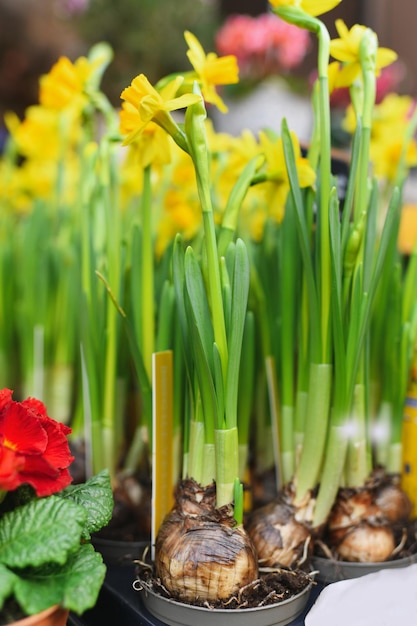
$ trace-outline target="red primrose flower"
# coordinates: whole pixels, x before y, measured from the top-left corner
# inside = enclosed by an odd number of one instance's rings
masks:
[[[59,491],[69,485],[72,479],[68,469],[74,458],[70,452],[67,436],[72,431],[69,427],[50,418],[43,403],[37,399],[29,398],[21,402],[12,400],[12,391],[8,389],[1,389],[0,394],[0,489],[4,491],[11,491],[23,484],[28,484],[33,487],[39,497],[47,496]]]

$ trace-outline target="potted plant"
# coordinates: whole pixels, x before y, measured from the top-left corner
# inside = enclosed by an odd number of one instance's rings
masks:
[[[73,460],[68,443],[69,428],[49,417],[45,405],[36,399],[29,398],[19,402],[12,399],[12,391],[4,388],[0,394],[0,485],[1,493],[0,516],[0,576],[1,580],[0,609],[1,624],[17,623],[27,624],[25,617],[41,614],[44,619],[51,614],[54,624],[65,624],[70,610],[80,614],[95,605],[106,571],[101,555],[95,551],[90,542],[91,534],[106,524],[110,518],[113,505],[112,491],[108,472],[104,471],[83,484],[71,484],[70,465]]]
[[[153,614],[161,618],[196,620],[193,610],[206,612],[215,619],[237,609],[236,619],[253,619],[251,608],[269,608],[262,604],[277,604],[276,609],[288,610],[288,602],[279,608],[279,601],[292,594],[276,594],[273,588],[287,577],[299,582],[302,598],[296,593],[292,617],[298,615],[306,601],[311,582],[307,574],[277,570],[269,573],[271,587],[266,591],[260,578],[257,555],[243,528],[243,490],[240,478],[238,425],[241,355],[244,343],[250,342],[247,304],[250,280],[249,259],[244,241],[235,236],[240,206],[261,159],[255,158],[233,184],[220,228],[216,228],[212,199],[211,154],[209,149],[207,115],[204,101],[219,105],[221,101],[214,85],[236,81],[236,66],[234,57],[218,58],[213,52],[207,56],[192,33],[185,33],[193,71],[164,78],[154,87],[142,73],[122,93],[121,127],[127,144],[135,142],[149,126],[148,140],[161,141],[155,129],[162,128],[191,160],[201,211],[202,233],[186,246],[182,236],[176,236],[172,253],[172,275],[186,371],[185,390],[190,420],[185,419],[187,461],[183,466],[183,478],[176,489],[176,503],[163,522],[156,537],[154,565],[145,565],[140,580],[145,602]],[[170,112],[186,108],[184,122],[178,122]],[[259,597],[246,597],[243,590],[259,592]],[[176,612],[192,612],[188,618]]]
[[[25,264],[18,280],[8,283],[18,303],[17,328],[9,333],[18,335],[19,394],[30,389],[30,395],[59,402],[59,419],[72,426],[71,443],[83,480],[105,469],[109,470],[116,501],[115,512],[105,530],[106,538],[119,536],[122,553],[127,550],[129,563],[133,557],[132,548],[149,539],[150,500],[146,436],[142,432],[147,428],[150,415],[145,379],[148,375],[146,369],[141,381],[142,410],[136,425],[137,409],[132,393],[126,334],[101,278],[104,274],[123,305],[128,282],[129,262],[121,253],[135,228],[130,231],[133,200],[129,197],[128,206],[121,206],[123,169],[118,164],[118,114],[100,88],[100,80],[113,55],[110,47],[103,42],[92,47],[87,57],[80,57],[74,62],[62,56],[40,80],[39,104],[29,109],[21,122],[10,116],[10,136],[5,161],[9,172],[25,177],[26,170],[47,171],[42,192],[24,183],[29,211],[24,217],[12,208],[10,222],[5,218],[5,229],[16,227],[18,234],[5,263]],[[111,559],[124,557],[110,541]],[[34,289],[39,296],[39,306],[34,307]],[[140,470],[143,481],[138,487],[136,475]],[[121,528],[116,513],[120,513],[125,524]],[[132,257],[136,255],[137,244],[132,241]],[[49,138],[47,151],[42,142],[45,135]],[[71,369],[71,378],[60,375]],[[137,431],[130,441],[130,429]]]
[[[282,463],[280,498],[254,513],[246,527],[262,557],[272,564],[285,558],[287,563],[295,562],[303,553],[312,529],[315,539],[330,541],[333,554],[345,560],[383,562],[402,552],[401,532],[410,525],[408,498],[398,485],[401,472],[401,421],[416,338],[415,300],[409,297],[417,276],[412,262],[402,276],[397,243],[401,193],[412,150],[415,115],[407,121],[406,132],[402,133],[395,174],[388,198],[379,196],[382,185],[370,154],[377,71],[397,59],[394,52],[378,47],[376,33],[358,24],[349,29],[339,20],[337,26],[339,37],[333,41],[316,14],[337,4],[273,1],[273,9],[284,19],[318,35],[318,76],[312,92],[315,124],[306,157],[317,173],[316,186],[304,189],[297,167],[298,155],[287,124],[283,121],[281,137],[289,190],[279,241],[280,285],[287,285],[283,307],[279,312],[279,366],[278,387],[283,402],[279,409],[278,426]],[[346,193],[342,207],[332,171],[329,94],[333,87],[350,85],[355,128]],[[392,393],[392,368],[381,397],[391,395],[389,405],[393,419],[376,415],[375,376],[379,364],[393,364],[394,358],[398,377]],[[377,440],[378,422],[386,437],[384,465],[377,451],[383,442]],[[381,335],[389,326],[392,339],[389,353]],[[276,537],[287,534],[290,544],[279,547]],[[285,315],[284,306],[300,313],[292,316]],[[396,320],[388,314],[395,300]],[[285,531],[290,516],[293,531]],[[388,438],[394,443],[387,454]],[[329,66],[330,53],[337,61]],[[392,275],[392,268],[397,264],[398,274]],[[268,291],[268,303],[274,301]],[[384,358],[378,349],[383,346]]]

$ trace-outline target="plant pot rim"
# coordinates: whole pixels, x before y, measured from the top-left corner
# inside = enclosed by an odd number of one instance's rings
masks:
[[[347,579],[359,577],[385,569],[403,568],[408,566],[417,562],[417,553],[405,557],[389,561],[375,562],[352,562],[317,556],[313,556],[312,563],[314,570],[318,572],[316,575],[316,579],[321,582],[329,583]]]
[[[149,589],[142,588],[141,592],[143,605],[150,613],[164,624],[168,626],[194,626],[198,624],[202,626],[213,626],[213,624],[226,623],[226,621],[218,622],[219,618],[227,621],[228,626],[286,626],[300,615],[306,606],[313,584],[312,580],[303,591],[281,602],[260,607],[236,609],[214,609],[182,603],[170,598],[166,598]]]
[[[57,604],[36,614],[29,616],[23,618],[12,623],[18,626],[30,626],[40,624],[46,624],[46,620],[51,617],[56,613],[57,617],[54,616],[53,620],[49,622],[52,625],[66,623],[57,620],[64,616],[69,614],[69,611]]]
[[[130,541],[105,538],[96,536],[92,536],[92,543],[96,550],[101,553],[102,556],[105,563],[109,565],[123,565],[132,566],[135,559],[141,558],[145,549],[150,546],[150,540],[136,541]]]

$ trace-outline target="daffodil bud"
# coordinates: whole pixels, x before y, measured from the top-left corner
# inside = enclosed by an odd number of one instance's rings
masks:
[[[351,272],[355,264],[360,247],[361,246],[364,229],[364,215],[362,215],[357,224],[354,225],[349,237],[346,247],[345,255],[344,260],[344,268],[345,272]]]
[[[370,28],[365,29],[365,30],[360,43],[359,50],[359,56],[363,72],[371,72],[375,75],[376,63],[376,58],[378,47],[378,42],[377,35]]]

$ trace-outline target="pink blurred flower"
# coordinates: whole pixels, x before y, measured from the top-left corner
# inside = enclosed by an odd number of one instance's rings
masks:
[[[255,17],[244,15],[233,15],[228,18],[218,32],[216,38],[216,46],[219,54],[224,55],[232,54],[237,56],[241,78],[260,79],[273,74],[284,74],[301,63],[309,49],[310,37],[308,32],[284,21],[272,13],[265,13]]]
[[[84,12],[89,8],[90,0],[57,0],[60,10],[64,13],[68,15],[75,15],[80,14]]]

